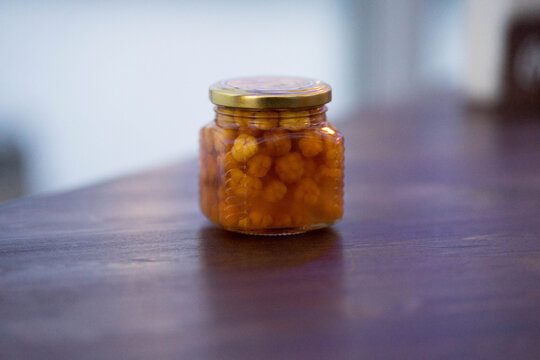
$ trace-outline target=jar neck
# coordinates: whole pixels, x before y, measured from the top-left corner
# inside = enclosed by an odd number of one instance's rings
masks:
[[[326,117],[327,106],[322,106],[293,109],[253,109],[216,106],[214,110],[216,114],[215,119],[216,124],[222,127],[231,128],[248,128],[250,127],[262,129],[268,129],[281,128],[289,130],[299,130],[311,127],[321,126],[327,122]]]

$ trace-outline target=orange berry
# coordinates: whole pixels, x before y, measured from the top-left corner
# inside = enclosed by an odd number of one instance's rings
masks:
[[[245,175],[243,171],[237,168],[233,168],[235,169],[232,169],[226,173],[226,179],[225,186],[227,187],[234,188],[238,186]]]
[[[242,228],[246,228],[250,226],[250,221],[249,217],[244,217],[240,219],[238,223],[238,226]]]
[[[340,201],[328,200],[323,203],[323,205],[322,209],[325,215],[328,216],[328,220],[334,221],[342,217],[343,213],[343,202],[342,200]]]
[[[232,149],[232,155],[235,160],[241,162],[245,162],[250,158],[257,153],[258,149],[258,145],[257,140],[253,136],[245,134],[240,134],[234,141]]]
[[[253,176],[245,175],[241,181],[239,185],[235,190],[236,194],[240,196],[250,196],[248,197],[256,196],[259,194],[262,188],[262,184],[261,180]]]
[[[289,130],[299,130],[307,128],[310,124],[309,111],[285,111],[280,114],[281,115],[280,124],[279,122],[280,127]]]
[[[333,149],[337,147],[339,147],[343,148],[343,137],[339,134],[335,128],[333,128],[330,124],[326,124],[328,125],[321,129],[321,133],[324,144],[325,149],[328,150]]]
[[[323,180],[328,178],[337,179],[343,179],[343,168],[329,168],[329,167],[325,165],[320,165],[322,166],[319,166],[314,176],[313,177],[316,182],[319,182]]]
[[[240,166],[240,165],[234,158],[231,153],[232,152],[229,152],[225,153],[219,154],[217,160],[219,168],[226,172],[232,169],[241,167]]]
[[[252,136],[256,138],[260,137],[263,131],[252,127],[248,127],[246,128],[240,128],[238,131],[239,134],[244,134]]]
[[[320,135],[315,132],[311,131],[303,134],[303,137],[299,140],[298,144],[300,149],[302,153],[305,157],[312,157],[320,153],[323,149],[323,142]]]
[[[300,201],[307,204],[312,205],[316,203],[318,199],[320,194],[320,190],[317,185],[314,181],[308,178],[303,178],[298,184],[294,192],[294,197],[295,201]]]
[[[262,184],[261,180],[255,177],[245,174],[239,169],[231,169],[226,175],[227,178],[225,186],[228,188],[233,189],[234,194],[238,196],[255,196],[259,194],[262,188]]]
[[[281,182],[277,180],[273,180],[264,188],[263,193],[263,197],[266,201],[271,202],[275,202],[281,200],[285,195],[287,191],[287,189],[286,185]]]
[[[314,124],[322,123],[326,121],[326,114],[324,109],[319,108],[315,108],[310,111],[311,123]]]
[[[250,225],[256,228],[264,228],[269,227],[272,223],[273,219],[272,218],[269,214],[258,211],[252,211],[249,215],[249,221]]]
[[[264,177],[270,169],[272,162],[271,158],[268,155],[258,154],[248,160],[247,165],[248,168],[247,173],[250,175],[257,177]]]
[[[325,158],[326,165],[330,168],[342,168],[344,159],[343,148],[341,147],[334,147],[336,148],[329,149],[326,151]]]
[[[254,113],[254,117],[250,120],[249,125],[254,128],[262,130],[266,130],[277,127],[279,123],[279,113],[274,111],[259,111]]]
[[[236,131],[232,129],[222,128],[217,128],[214,132],[214,147],[217,152],[220,153],[226,152],[232,148],[233,140],[236,135]]]
[[[236,125],[234,121],[234,119],[232,115],[221,113],[216,113],[216,121],[219,125],[224,126],[231,127],[235,127]]]
[[[250,120],[253,116],[254,113],[250,111],[247,111],[243,109],[235,109],[233,113],[234,120],[237,126],[241,128],[247,128],[249,124]]]
[[[291,183],[299,180],[302,176],[304,172],[304,164],[301,155],[295,152],[291,152],[277,159],[276,162],[275,169],[277,174],[282,181],[286,183]]]
[[[264,133],[263,143],[266,149],[270,155],[277,156],[282,156],[286,154],[290,151],[291,147],[291,140],[287,131],[279,130],[271,130]]]
[[[235,226],[243,214],[239,205],[233,204],[227,204],[223,202],[220,202],[218,207],[219,215],[219,220],[222,225],[229,226]]]

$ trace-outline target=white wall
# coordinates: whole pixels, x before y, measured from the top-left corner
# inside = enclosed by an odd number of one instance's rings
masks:
[[[346,89],[347,75],[343,60],[345,39],[339,7],[334,2],[312,1],[291,2],[282,0],[256,3],[238,0],[234,1],[126,2],[66,2],[0,1],[0,131],[18,134],[22,137],[29,162],[31,192],[53,191],[72,187],[194,155],[197,150],[197,130],[211,119],[212,106],[207,98],[207,88],[213,81],[238,75],[287,74],[322,78],[334,86],[337,100],[331,105],[338,110],[346,98],[339,95]]]
[[[0,1],[0,136],[10,134],[21,141],[28,161],[29,192],[37,193],[68,189],[123,174],[194,156],[197,151],[197,130],[212,118],[212,106],[207,98],[207,87],[216,80],[242,75],[277,74],[317,77],[330,83],[334,90],[334,101],[329,105],[331,120],[339,119],[363,102],[379,99],[387,100],[409,95],[419,86],[433,82],[456,84],[460,76],[461,34],[455,23],[464,0],[350,0],[250,1],[246,0],[156,1]]]

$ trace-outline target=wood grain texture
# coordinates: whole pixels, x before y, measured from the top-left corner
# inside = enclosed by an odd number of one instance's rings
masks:
[[[394,107],[369,109],[338,125],[346,137],[346,199],[344,220],[332,228],[292,237],[251,237],[224,232],[212,226],[198,211],[195,162],[184,163],[57,195],[26,198],[0,206],[0,359],[119,359],[123,358],[196,359],[361,358],[540,359],[540,121],[503,121],[489,116],[477,117],[466,114],[458,96],[442,96]]]

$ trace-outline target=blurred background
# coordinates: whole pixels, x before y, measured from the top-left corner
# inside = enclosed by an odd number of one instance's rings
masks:
[[[505,46],[509,25],[516,16],[533,14],[540,6],[538,0],[357,0],[249,1],[245,0],[155,1],[0,1],[0,202],[20,196],[66,190],[130,173],[194,157],[198,150],[198,129],[212,119],[212,105],[208,100],[207,89],[210,84],[223,78],[254,75],[291,75],[320,78],[334,86],[334,100],[330,105],[331,120],[337,123],[364,106],[399,101],[426,91],[451,91],[461,93],[480,103],[489,104],[500,98]],[[533,74],[539,74],[540,47],[534,48],[528,64]]]

